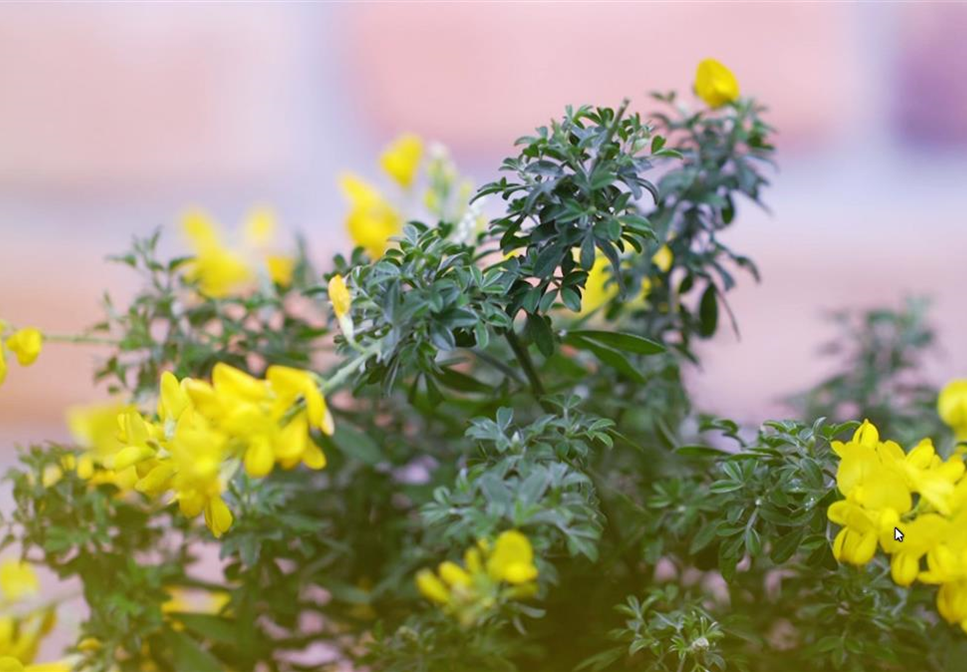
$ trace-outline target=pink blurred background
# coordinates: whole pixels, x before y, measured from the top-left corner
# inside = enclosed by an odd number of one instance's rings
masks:
[[[696,62],[712,55],[735,70],[744,91],[770,104],[778,136],[780,171],[766,197],[773,215],[745,205],[729,242],[761,263],[763,285],[744,280],[732,299],[743,333],[740,341],[727,331],[705,349],[705,365],[693,382],[703,407],[752,422],[783,413],[777,399],[816,380],[825,370],[815,351],[830,332],[821,311],[845,306],[898,305],[905,295],[930,295],[944,350],[929,366],[935,380],[967,374],[967,308],[962,294],[967,281],[967,187],[967,5],[834,3],[595,3],[345,4],[91,4],[5,5],[0,12],[0,318],[57,332],[75,331],[97,320],[104,287],[121,300],[132,291],[130,274],[102,259],[160,225],[172,226],[187,204],[202,205],[231,227],[253,203],[272,203],[288,231],[304,231],[318,263],[349,247],[335,177],[346,167],[376,178],[378,150],[401,130],[449,144],[460,169],[481,182],[491,177],[514,139],[576,102],[615,104],[626,95],[648,110],[647,91],[690,88]],[[13,367],[0,393],[0,464],[10,460],[14,443],[64,436],[63,411],[69,405],[105,396],[89,382],[97,349],[50,345],[31,369]]]

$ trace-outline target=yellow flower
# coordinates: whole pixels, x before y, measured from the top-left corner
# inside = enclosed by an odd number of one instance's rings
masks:
[[[341,318],[349,313],[351,306],[351,297],[347,287],[345,281],[341,275],[335,274],[329,282],[328,291],[329,298],[337,318]]]
[[[43,342],[43,335],[37,328],[24,328],[15,332],[6,340],[6,347],[16,356],[18,363],[22,366],[29,366],[36,360],[42,350]]]
[[[390,205],[376,189],[355,175],[346,173],[340,179],[340,184],[344,194],[350,204],[350,211],[347,217],[346,225],[351,238],[355,245],[362,247],[374,258],[381,257],[389,244],[390,238],[400,233],[402,229],[402,219],[398,212]]]
[[[392,142],[381,156],[380,162],[384,170],[404,189],[408,189],[412,186],[423,152],[423,143],[420,137],[414,134],[404,134]]]
[[[856,430],[850,442],[833,442],[832,449],[841,457],[836,476],[838,489],[847,499],[832,504],[827,511],[828,520],[843,526],[834,540],[833,553],[838,561],[859,565],[869,562],[875,553],[878,539],[887,534],[893,535],[893,528],[912,507],[911,491],[895,461],[878,441],[879,434],[875,426],[866,421]]]
[[[313,375],[306,371],[289,367],[275,365],[269,367],[266,372],[266,379],[270,383],[278,401],[286,411],[301,398],[305,403],[308,420],[313,427],[317,427],[328,435],[332,435],[334,430],[332,418],[324,398]]]
[[[952,428],[957,436],[958,440],[967,440],[967,379],[957,379],[948,383],[941,391],[938,398],[938,413],[943,422]]]
[[[465,550],[463,567],[453,561],[445,561],[440,564],[436,573],[428,569],[421,570],[415,577],[417,588],[429,600],[443,606],[444,610],[459,620],[461,624],[468,627],[477,622],[500,603],[510,600],[531,597],[536,593],[537,568],[533,565],[533,552],[529,540],[518,531],[508,531],[501,534],[492,546],[487,540],[479,540],[475,546]]]
[[[652,262],[664,273],[667,273],[671,267],[674,259],[674,255],[668,245],[664,245],[656,251],[652,258]]]
[[[7,375],[8,367],[6,360],[5,348],[2,340],[0,340],[0,385],[2,385],[5,380]]]
[[[595,260],[587,278],[583,295],[580,314],[585,315],[595,311],[608,303],[619,293],[618,283],[612,278],[610,262],[604,256],[599,256]]]
[[[533,562],[533,550],[527,537],[518,531],[511,530],[504,532],[497,538],[494,549],[487,563],[487,570],[492,578],[514,584],[521,584],[535,579],[539,573]]]
[[[232,515],[220,497],[225,487],[220,471],[226,453],[227,439],[225,435],[206,426],[203,422],[195,423],[182,422],[168,445],[175,472],[170,482],[181,510],[185,516],[192,518],[204,512],[206,524],[217,539],[232,525]]]
[[[959,481],[965,470],[962,456],[956,455],[943,462],[937,454],[930,439],[924,439],[906,455],[899,445],[891,441],[878,444],[878,451],[881,461],[896,473],[902,476],[906,486],[910,491],[919,493],[925,500],[941,513],[946,515],[950,513],[950,499],[954,492],[954,484]]]
[[[6,602],[16,602],[26,597],[34,595],[39,591],[39,581],[32,567],[27,563],[14,560],[8,560],[0,564],[0,595]]]
[[[221,362],[212,371],[212,383],[186,378],[180,381],[168,371],[161,375],[156,422],[149,419],[129,407],[117,416],[117,438],[97,459],[109,469],[97,473],[92,482],[108,482],[155,497],[171,490],[183,514],[191,518],[201,515],[216,538],[222,536],[232,525],[235,517],[222,497],[225,485],[241,462],[251,477],[262,477],[271,472],[277,462],[287,469],[302,463],[315,470],[325,467],[325,456],[310,435],[310,425],[331,435],[334,423],[314,375],[306,371],[280,366],[270,366],[263,380]],[[102,429],[86,415],[75,416],[76,431],[95,443],[104,440],[91,438]]]
[[[242,257],[232,250],[225,246],[222,235],[217,226],[207,215],[198,210],[192,210],[185,215],[182,222],[182,229],[194,256],[188,267],[187,279],[198,283],[203,293],[215,298],[222,298],[252,281],[253,273]]]
[[[914,520],[903,524],[904,537],[902,542],[896,541],[892,529],[881,535],[881,544],[885,552],[891,555],[891,572],[894,582],[902,586],[910,586],[920,575],[921,560],[925,556],[949,535],[950,521],[938,514],[921,514]]]
[[[329,298],[334,310],[340,328],[347,340],[352,344],[354,337],[354,323],[350,314],[352,300],[350,293],[342,276],[338,274],[330,278],[328,289]]]
[[[696,94],[711,107],[716,108],[736,100],[739,96],[739,84],[733,73],[719,61],[712,59],[705,59],[699,63],[696,75],[695,86]]]
[[[283,287],[291,285],[295,266],[295,259],[288,256],[272,254],[266,257],[266,265],[270,278],[272,282]]]

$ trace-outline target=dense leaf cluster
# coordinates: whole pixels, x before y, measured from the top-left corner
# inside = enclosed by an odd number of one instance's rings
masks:
[[[849,430],[852,417],[915,418],[932,391],[903,383],[930,337],[916,315],[876,313],[863,318],[844,371],[807,396],[806,422],[769,422],[758,432],[693,411],[681,372],[696,355],[693,340],[714,336],[736,266],[756,273],[754,264],[720,240],[746,202],[759,204],[772,148],[760,105],[744,98],[718,110],[691,111],[662,95],[672,111],[651,117],[620,109],[580,107],[519,142],[521,152],[503,163],[508,176],[481,188],[480,195],[498,194],[506,208],[473,245],[453,241],[451,226],[409,222],[393,249],[374,261],[359,250],[332,265],[352,289],[351,332],[330,338],[327,284],[301,256],[291,286],[265,285],[243,296],[207,297],[179,272],[185,259],[160,260],[156,236],[117,259],[138,271],[144,285],[127,309],[108,304],[108,318],[94,330],[118,342],[98,374],[148,409],[161,370],[204,378],[219,361],[259,374],[272,362],[317,370],[336,420],[332,437],[313,435],[329,459],[323,472],[277,470],[258,482],[237,470],[225,495],[238,520],[217,544],[224,568],[218,581],[201,580],[196,552],[213,541],[203,526],[176,514],[177,505],[85,482],[68,465],[77,450],[58,446],[33,447],[12,474],[16,506],[3,543],[20,542],[27,557],[81,583],[90,612],[79,634],[102,642],[82,655],[89,670],[296,670],[323,669],[319,648],[331,664],[365,665],[372,670],[442,672],[599,670],[964,669],[954,633],[934,621],[922,591],[896,589],[877,562],[857,571],[832,562],[825,510],[837,496],[829,441]],[[539,576],[534,597],[496,606],[469,629],[418,595],[414,575],[510,528],[524,532],[535,550]],[[605,258],[618,291],[596,315],[579,314],[597,255]],[[227,603],[212,614],[161,610],[177,588],[227,593]],[[665,269],[652,256],[666,244],[673,258]]]

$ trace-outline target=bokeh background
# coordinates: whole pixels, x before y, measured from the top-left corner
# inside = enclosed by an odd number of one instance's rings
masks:
[[[731,301],[741,324],[741,340],[727,331],[705,349],[704,368],[692,376],[702,406],[750,422],[783,413],[780,398],[817,380],[830,365],[817,357],[818,345],[831,334],[822,312],[847,306],[898,305],[906,295],[930,296],[942,346],[928,366],[936,381],[967,373],[967,226],[967,5],[868,3],[588,3],[350,4],[208,3],[4,5],[0,17],[0,317],[57,332],[75,331],[98,320],[100,294],[108,287],[120,302],[133,291],[133,276],[102,258],[158,226],[173,227],[186,205],[202,205],[231,228],[254,203],[272,204],[288,231],[303,231],[319,264],[348,246],[336,176],[345,168],[378,178],[376,156],[386,142],[404,130],[447,143],[461,169],[479,183],[491,177],[514,139],[575,103],[617,104],[627,94],[645,111],[650,90],[689,89],[697,62],[711,55],[733,68],[746,92],[768,102],[777,128],[780,168],[766,197],[771,214],[745,204],[727,242],[760,262],[765,281],[744,280]],[[15,443],[65,436],[64,408],[106,395],[89,381],[97,349],[50,345],[30,369],[13,368],[0,394],[0,463],[10,461]]]

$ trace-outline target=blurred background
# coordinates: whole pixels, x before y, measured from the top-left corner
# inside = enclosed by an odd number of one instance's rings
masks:
[[[565,103],[617,104],[624,95],[647,111],[649,90],[690,89],[697,61],[714,56],[735,71],[744,92],[768,102],[777,128],[780,170],[766,196],[771,214],[745,204],[726,242],[760,262],[763,284],[745,278],[731,300],[741,327],[741,340],[726,330],[705,351],[704,369],[692,376],[701,406],[751,422],[784,413],[778,399],[819,379],[829,364],[816,356],[819,345],[833,333],[821,317],[827,309],[899,304],[906,295],[930,296],[942,346],[928,366],[936,381],[967,374],[967,227],[967,5],[870,3],[586,3],[528,4],[257,4],[202,3],[4,5],[0,14],[0,318],[54,332],[73,332],[98,320],[104,288],[121,301],[133,291],[134,276],[102,258],[125,249],[132,235],[174,225],[187,205],[202,205],[228,227],[236,227],[252,204],[271,203],[288,232],[303,231],[318,264],[349,247],[336,175],[348,168],[378,180],[377,155],[386,142],[405,130],[448,144],[460,169],[479,183],[492,177],[514,139],[561,112]],[[15,443],[65,436],[64,408],[106,395],[89,381],[98,348],[49,345],[33,368],[13,367],[0,393],[0,463],[10,461]]]

